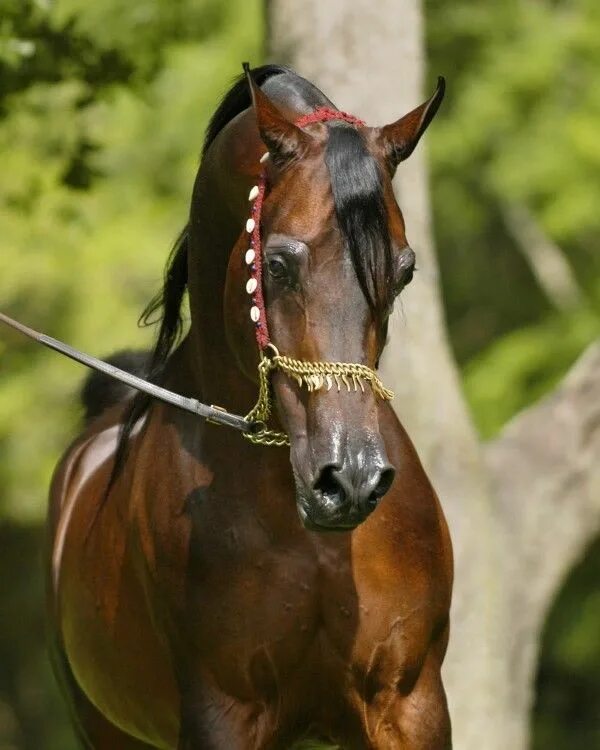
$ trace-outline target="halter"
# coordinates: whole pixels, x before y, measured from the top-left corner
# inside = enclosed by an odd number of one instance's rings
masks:
[[[375,395],[384,400],[392,399],[394,393],[385,387],[374,370],[365,365],[354,363],[324,362],[309,362],[282,355],[270,340],[265,309],[262,278],[261,218],[267,183],[266,171],[263,166],[257,185],[250,190],[249,199],[252,203],[252,211],[245,228],[250,237],[249,246],[245,253],[245,260],[250,273],[245,287],[251,301],[250,317],[254,325],[260,357],[258,366],[259,392],[257,403],[245,417],[233,414],[219,406],[203,404],[195,399],[182,396],[80,351],[58,340],[34,330],[0,312],[0,321],[41,344],[148,395],[201,417],[207,421],[240,430],[245,437],[254,444],[283,446],[290,444],[286,433],[271,430],[266,426],[272,411],[272,397],[270,383],[270,373],[277,368],[310,392],[336,387],[338,392],[344,388],[348,391],[365,391],[365,383],[371,387]],[[295,124],[300,127],[319,122],[337,120],[360,126],[365,124],[354,116],[328,108],[321,108],[298,119]],[[267,151],[260,160],[263,165],[270,156]]]
[[[393,399],[393,392],[385,387],[374,370],[365,365],[354,363],[328,362],[310,362],[281,355],[270,339],[265,307],[262,270],[263,260],[261,233],[262,210],[267,188],[267,174],[263,165],[257,185],[252,187],[248,197],[252,205],[251,214],[246,223],[245,230],[250,237],[249,247],[245,252],[245,262],[250,273],[245,286],[251,302],[250,318],[255,328],[255,334],[260,356],[258,367],[259,381],[259,395],[257,403],[245,418],[262,426],[257,431],[244,433],[244,437],[254,444],[283,446],[289,444],[288,436],[284,433],[271,430],[266,426],[272,411],[272,398],[269,378],[272,371],[279,369],[298,383],[299,387],[305,386],[310,393],[325,388],[329,391],[335,383],[339,392],[344,386],[348,391],[361,389],[364,394],[364,383],[369,384],[376,396],[384,400]],[[364,122],[353,115],[326,107],[322,107],[297,119],[295,125],[302,128],[310,124],[335,120],[358,126],[365,126]],[[259,160],[264,166],[269,157],[268,150]]]

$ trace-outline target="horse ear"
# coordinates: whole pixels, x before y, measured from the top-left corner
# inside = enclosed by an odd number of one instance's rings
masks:
[[[434,117],[443,99],[445,91],[445,80],[441,75],[438,79],[436,91],[428,100],[395,122],[381,128],[379,132],[379,139],[383,146],[388,163],[393,174],[401,161],[407,159],[412,153],[421,137]]]
[[[302,156],[307,150],[312,139],[307,133],[285,118],[279,110],[255,82],[250,71],[248,63],[242,63],[245,72],[250,90],[255,111],[260,135],[269,152],[272,163],[279,168],[285,167],[292,161]]]

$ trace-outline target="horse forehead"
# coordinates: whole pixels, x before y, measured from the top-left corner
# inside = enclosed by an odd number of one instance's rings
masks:
[[[272,216],[273,228],[296,237],[311,246],[322,240],[330,240],[335,231],[336,223],[333,193],[327,174],[314,170],[297,170],[283,181],[274,197],[274,206],[269,212]]]

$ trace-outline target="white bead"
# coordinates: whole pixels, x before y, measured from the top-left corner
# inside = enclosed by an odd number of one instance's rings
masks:
[[[248,199],[250,201],[252,201],[258,196],[259,192],[259,187],[257,186],[253,186],[249,194]]]
[[[263,163],[269,158],[270,154],[268,151],[264,153],[260,159],[260,163]]]
[[[245,261],[247,265],[251,265],[254,261],[256,256],[255,251],[253,248],[249,248],[246,252],[245,257]]]
[[[252,294],[256,291],[258,283],[256,279],[257,278],[249,278],[246,284],[246,291],[248,294]]]
[[[250,311],[250,315],[251,319],[255,323],[259,321],[260,317],[260,311],[258,307],[257,306],[253,306]]]
[[[251,234],[255,227],[255,221],[253,218],[249,218],[246,223],[246,231]]]

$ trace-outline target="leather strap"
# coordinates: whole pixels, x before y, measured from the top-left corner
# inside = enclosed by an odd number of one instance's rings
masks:
[[[143,392],[154,398],[201,417],[208,421],[218,424],[228,426],[246,433],[254,433],[261,429],[262,425],[238,415],[231,414],[221,407],[204,404],[195,399],[183,396],[151,383],[144,379],[76,349],[56,339],[39,332],[19,322],[0,312],[0,321],[39,343],[64,355],[90,368],[100,372],[133,388]]]

